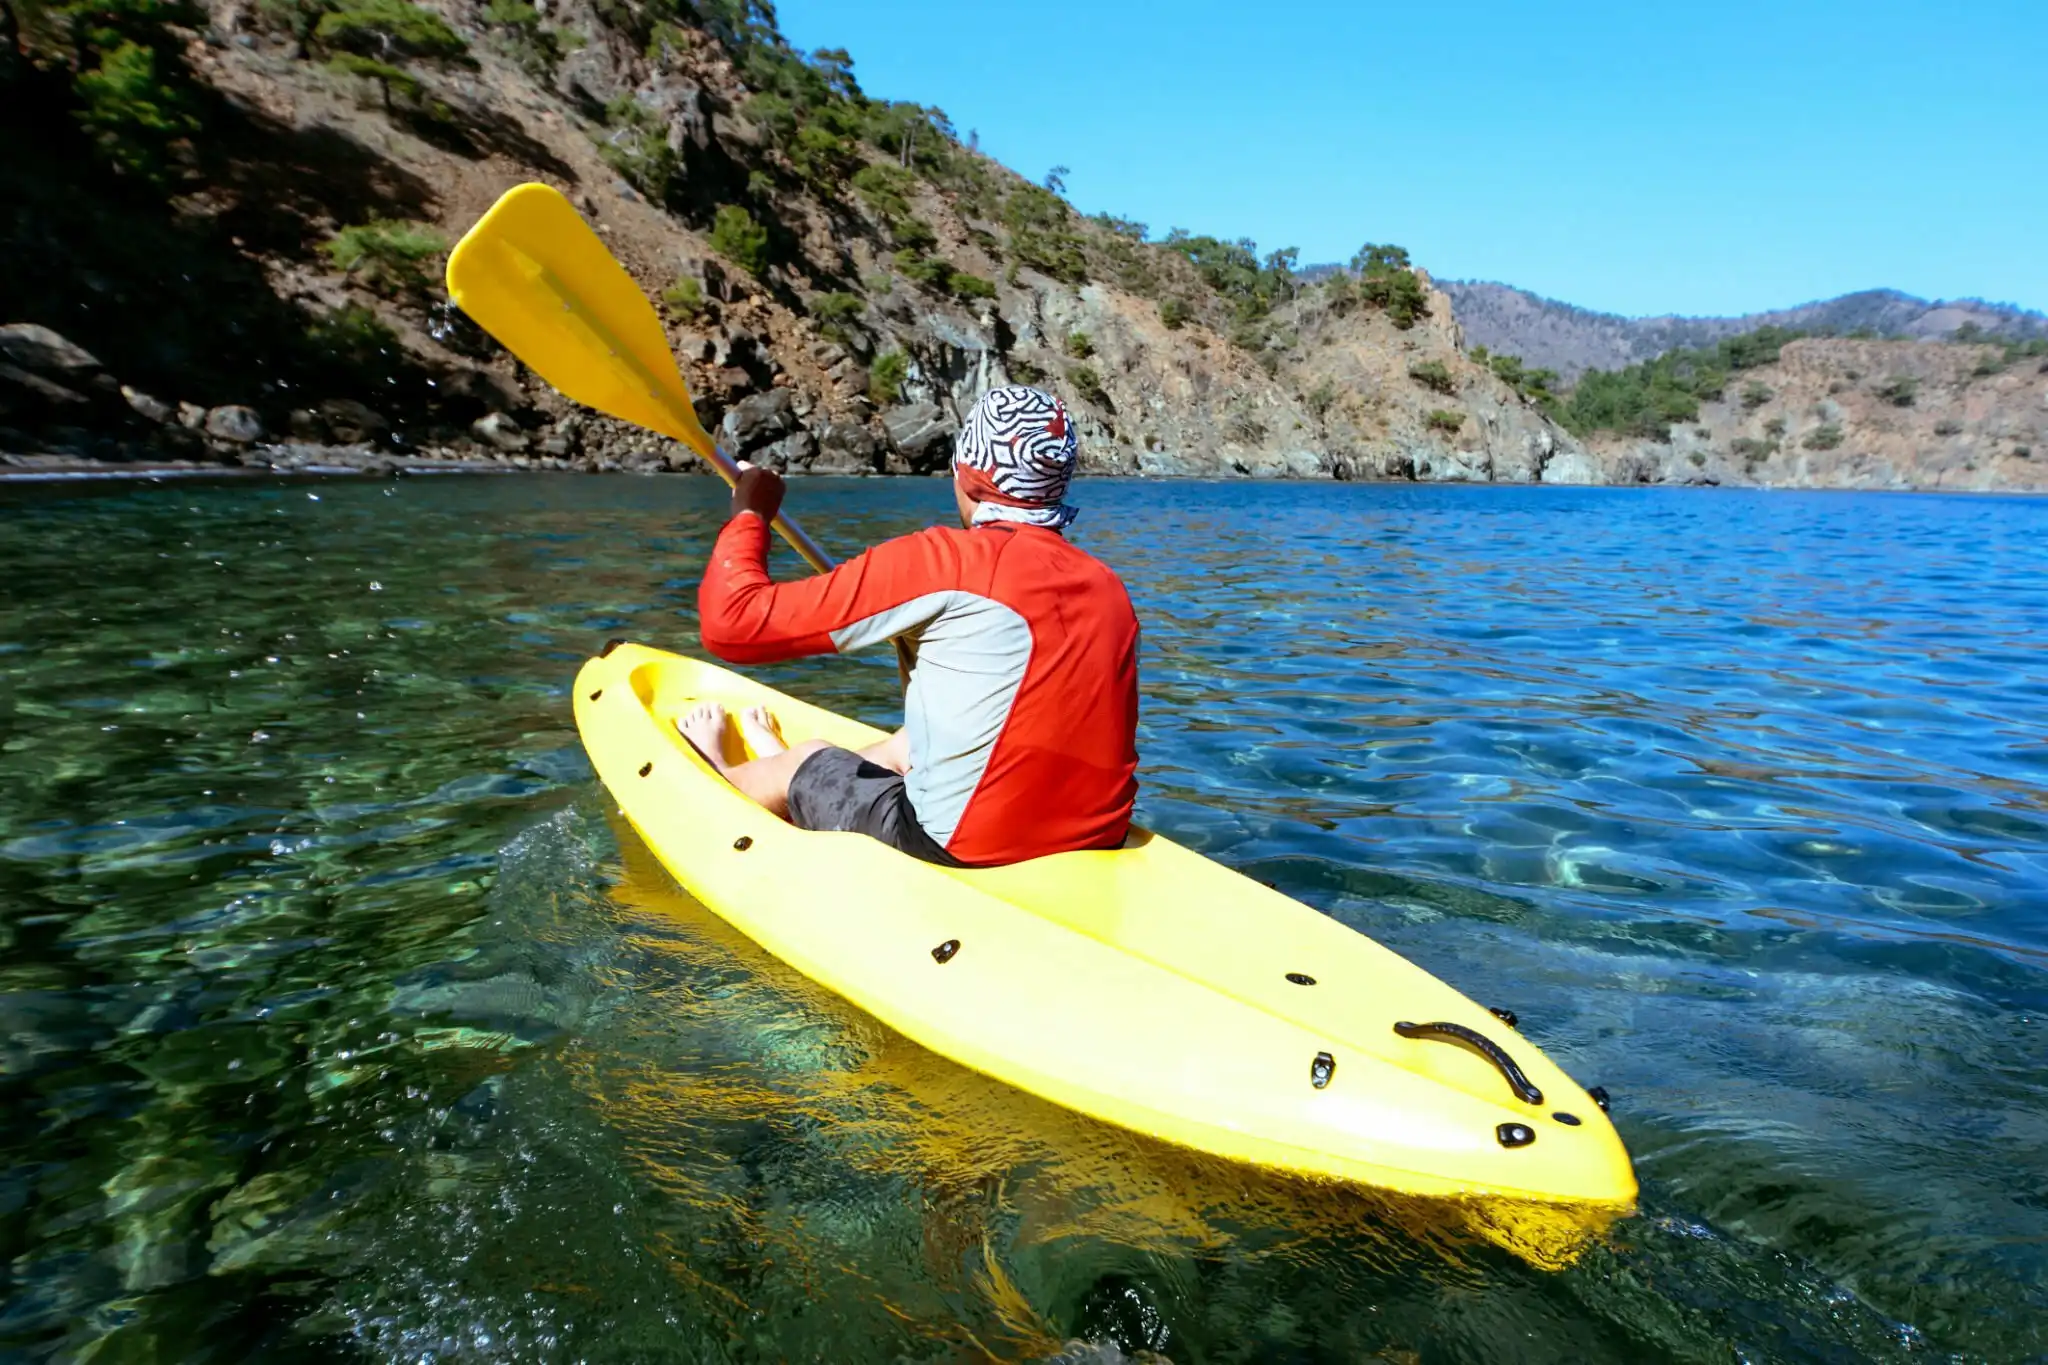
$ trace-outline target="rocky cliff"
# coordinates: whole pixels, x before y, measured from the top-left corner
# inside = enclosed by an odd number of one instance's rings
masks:
[[[1994,345],[1808,338],[1786,344],[1774,363],[1740,372],[1716,399],[1701,403],[1697,420],[1672,425],[1668,442],[1599,435],[1591,443],[1602,481],[1621,483],[1759,484],[1777,487],[1915,489],[1959,491],[2048,490],[2048,358]]]
[[[1272,267],[1246,285],[1192,248],[1149,240],[1135,225],[1090,219],[958,142],[939,112],[867,99],[844,53],[791,53],[763,6],[441,0],[216,0],[170,25],[162,52],[189,82],[190,128],[165,144],[159,174],[109,173],[71,67],[30,22],[11,27],[13,62],[0,66],[0,244],[8,260],[6,363],[0,366],[0,447],[17,463],[85,458],[378,465],[469,459],[601,469],[688,467],[669,443],[564,404],[452,311],[435,286],[441,251],[509,185],[540,178],[566,190],[667,314],[676,351],[706,419],[735,451],[800,471],[919,473],[943,468],[962,412],[992,382],[1033,381],[1061,392],[1078,414],[1090,467],[1116,473],[1489,479],[1597,477],[1579,445],[1463,352],[1448,302],[1422,275],[1399,325],[1366,289],[1311,287]]]

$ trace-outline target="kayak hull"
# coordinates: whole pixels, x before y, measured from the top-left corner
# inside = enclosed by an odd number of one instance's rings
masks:
[[[862,835],[797,830],[738,794],[678,735],[673,721],[698,700],[772,708],[790,744],[813,738],[856,749],[882,733],[696,659],[622,644],[582,667],[574,694],[578,728],[600,777],[659,861],[695,898],[784,962],[935,1053],[1067,1108],[1181,1146],[1270,1169],[1436,1198],[1501,1200],[1579,1210],[1576,1227],[1631,1211],[1637,1186],[1625,1147],[1592,1097],[1500,1019],[1393,952],[1311,908],[1143,829],[1118,850],[1061,854],[1003,868],[949,869],[918,862]],[[728,758],[745,757],[730,726]]]

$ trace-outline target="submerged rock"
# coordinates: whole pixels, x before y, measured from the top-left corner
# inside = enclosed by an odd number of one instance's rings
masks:
[[[26,400],[29,406],[73,407],[82,406],[88,401],[85,396],[45,376],[0,362],[0,382],[13,390],[12,394],[0,389],[0,400],[9,407]]]
[[[498,451],[509,453],[524,451],[530,443],[514,418],[502,412],[491,412],[473,422],[469,431],[474,438]]]
[[[120,391],[123,398],[134,411],[146,419],[161,425],[169,425],[175,423],[177,415],[176,410],[169,404],[146,393],[124,384]]]
[[[329,399],[319,404],[318,415],[332,439],[341,444],[379,443],[390,434],[393,425],[382,414],[362,403],[348,399]]]
[[[263,439],[264,428],[260,417],[253,409],[239,405],[223,405],[209,410],[205,416],[203,429],[209,437],[238,444],[250,444]]]
[[[104,368],[96,357],[50,328],[30,323],[14,323],[0,326],[0,358],[19,368],[40,374],[83,379],[98,373]]]

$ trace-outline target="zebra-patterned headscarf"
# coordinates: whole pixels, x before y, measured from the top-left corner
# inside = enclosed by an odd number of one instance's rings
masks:
[[[1079,448],[1071,419],[1061,401],[1035,388],[1013,385],[991,389],[979,399],[958,436],[954,464],[961,488],[978,503],[974,524],[1003,520],[1061,530],[1075,518],[1078,510],[1063,503],[1075,466]]]

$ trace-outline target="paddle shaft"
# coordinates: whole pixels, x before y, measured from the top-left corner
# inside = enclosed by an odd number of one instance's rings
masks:
[[[815,571],[820,573],[829,572],[834,566],[834,562],[796,522],[779,513],[772,523],[773,528],[798,555]],[[740,473],[736,464],[723,449],[714,443],[705,457],[728,485],[735,485]]]

